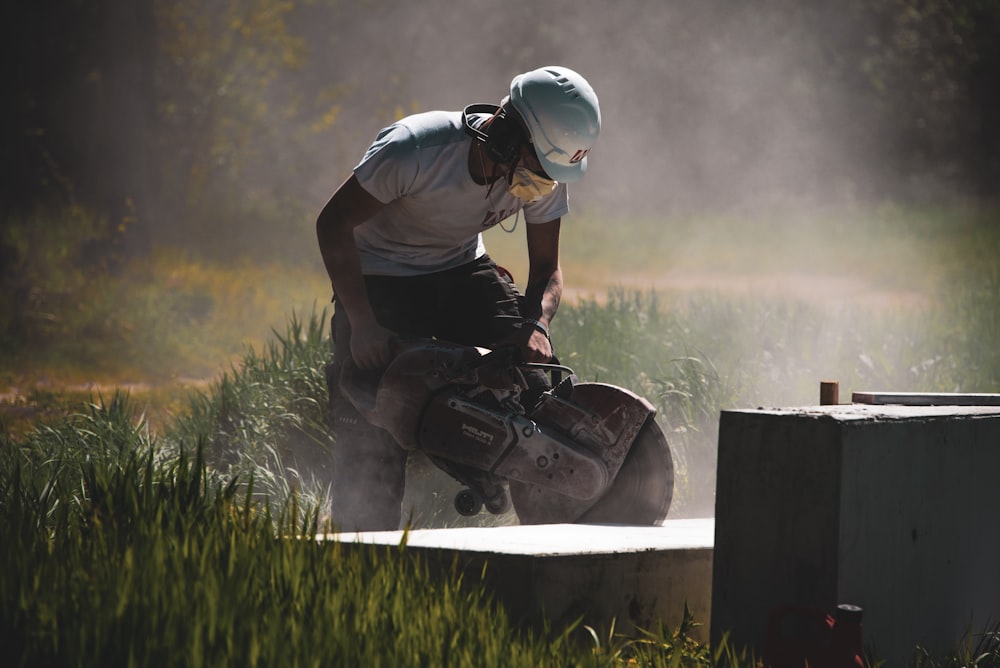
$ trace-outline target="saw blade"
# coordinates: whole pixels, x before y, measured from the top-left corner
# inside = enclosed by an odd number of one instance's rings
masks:
[[[582,523],[603,523],[652,525],[660,523],[666,518],[672,498],[674,479],[673,460],[666,438],[654,420],[650,419],[639,433],[609,490],[575,522]]]
[[[646,525],[658,524],[666,518],[672,497],[674,481],[673,460],[666,438],[654,420],[650,419],[639,433],[617,475],[607,490],[596,502],[573,499],[536,485],[510,481],[511,499],[521,524],[578,523],[635,524]]]

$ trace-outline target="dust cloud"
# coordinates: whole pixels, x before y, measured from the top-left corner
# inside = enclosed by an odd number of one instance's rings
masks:
[[[576,0],[486,2],[431,0],[418,3],[374,0],[339,3],[318,22],[303,12],[298,26],[313,47],[309,59],[324,66],[301,73],[317,89],[336,83],[343,92],[334,141],[274,147],[274,152],[313,167],[298,184],[303,199],[320,206],[350,171],[379,129],[403,114],[432,109],[458,110],[473,102],[500,102],[515,74],[551,63],[571,67],[589,79],[600,99],[604,127],[583,182],[570,187],[574,213],[625,221],[630,216],[664,219],[663,235],[673,235],[672,254],[683,257],[686,247],[703,250],[728,239],[725,225],[706,229],[672,223],[702,216],[757,221],[787,214],[806,229],[829,208],[869,205],[894,196],[906,198],[946,192],[944,183],[916,179],[899,169],[896,120],[878,110],[900,103],[881,92],[877,105],[858,97],[873,94],[859,56],[877,30],[838,3],[806,3],[779,0],[744,3],[702,0],[664,2]],[[848,269],[844,274],[822,276],[767,274],[754,283],[737,274],[722,279],[756,291],[798,289],[791,297],[859,301],[868,290]],[[812,348],[810,394],[822,378],[837,377],[839,359],[821,348]],[[787,248],[779,226],[758,232],[773,235],[768,254],[756,259],[761,267],[784,265]],[[859,330],[859,323],[833,311],[819,329]],[[704,280],[699,289],[720,286],[710,267],[680,280]],[[761,332],[761,345],[784,355],[779,335]],[[798,394],[785,400],[815,404],[815,397]],[[640,233],[622,224],[619,240]],[[604,248],[609,255],[623,251],[613,242]],[[711,478],[714,461],[707,461],[703,475]],[[685,288],[674,281],[663,287]]]
[[[947,143],[954,159],[962,144],[935,131],[977,126],[962,100],[960,42],[927,28],[931,46],[914,53],[909,42],[893,42],[890,27],[905,3],[878,1],[856,3],[767,0],[739,3],[728,0],[507,0],[501,3],[484,0],[315,0],[284,4],[288,33],[305,45],[298,67],[271,67],[280,57],[264,52],[275,29],[246,44],[262,53],[223,49],[199,72],[197,54],[166,68],[161,54],[156,77],[135,76],[147,93],[192,109],[170,120],[168,154],[147,156],[150,163],[167,165],[147,188],[159,195],[146,210],[154,231],[174,227],[182,241],[218,245],[237,255],[253,245],[267,253],[309,259],[324,284],[313,228],[316,214],[360,158],[378,130],[404,114],[433,109],[457,110],[476,102],[500,102],[515,74],[553,63],[573,68],[590,80],[600,99],[604,127],[583,182],[571,186],[572,215],[616,222],[615,234],[603,246],[608,266],[620,266],[639,236],[679,261],[664,289],[718,287],[729,256],[715,256],[716,247],[733,248],[733,226],[787,216],[798,229],[798,246],[789,246],[780,224],[741,233],[769,240],[756,265],[781,268],[788,254],[809,247],[801,238],[831,209],[942,196],[963,183],[957,160],[937,161]],[[216,175],[236,168],[210,150],[235,106],[257,125],[233,140],[232,160],[250,155],[258,160],[234,178],[237,188],[200,195],[207,205],[186,221],[187,174]],[[853,301],[864,290],[848,267],[841,275],[793,277],[795,287],[816,298],[826,288]],[[730,271],[722,281],[762,291],[761,281],[788,286],[787,275],[771,273],[753,282]],[[790,348],[761,326],[761,342],[782,358]],[[817,382],[837,366],[817,355],[810,362]],[[142,115],[117,98],[98,109],[119,109],[134,120]],[[135,127],[129,135],[109,122],[109,135],[143,137],[147,128]],[[852,332],[858,324],[832,315],[830,327]],[[91,154],[106,156],[99,135],[87,135]],[[663,221],[661,228],[628,226],[629,218]],[[133,20],[117,33],[142,34],[142,21]],[[205,12],[226,16],[222,3],[207,3]],[[119,92],[132,101],[132,74]],[[687,255],[711,262],[692,270]],[[733,221],[731,225],[702,226],[705,219]],[[262,88],[257,79],[274,75],[277,83]],[[926,141],[917,151],[907,142],[916,136]],[[639,288],[652,284],[644,277],[632,277]],[[206,44],[222,42],[224,36],[208,35]],[[892,86],[904,74],[907,86]],[[118,42],[104,34],[101,45]],[[330,122],[317,122],[325,109]]]
[[[376,0],[363,3],[340,3],[322,24],[301,26],[314,46],[309,58],[329,65],[312,71],[317,88],[335,81],[347,90],[336,145],[299,146],[300,159],[317,166],[307,192],[319,203],[348,172],[379,128],[399,114],[429,109],[459,109],[470,102],[498,102],[514,74],[546,64],[561,64],[577,70],[591,82],[600,97],[604,127],[584,183],[573,189],[574,202],[580,209],[670,215],[702,211],[739,211],[838,201],[861,195],[884,174],[887,166],[875,160],[877,128],[861,128],[839,77],[815,32],[829,20],[819,8],[806,13],[797,3],[655,2],[558,1],[539,3],[516,0],[502,4],[482,1],[402,3]]]

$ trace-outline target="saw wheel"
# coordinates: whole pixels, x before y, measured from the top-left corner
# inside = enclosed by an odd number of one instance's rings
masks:
[[[541,524],[560,523],[657,525],[666,518],[671,503],[674,481],[673,460],[666,438],[651,416],[637,436],[616,477],[603,495],[594,502],[582,502],[535,485],[510,480],[509,486],[512,502],[521,524]]]

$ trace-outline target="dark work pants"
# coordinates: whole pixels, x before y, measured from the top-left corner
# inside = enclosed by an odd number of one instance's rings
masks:
[[[489,257],[485,256],[473,262],[447,271],[412,277],[365,276],[368,295],[379,324],[403,336],[435,338],[459,344],[492,348],[520,325],[520,295],[513,283],[503,276]],[[330,379],[331,402],[336,432],[334,451],[331,510],[334,526],[340,531],[396,530],[400,527],[407,454],[388,433],[369,424],[340,392],[338,383],[343,361],[350,356],[350,322],[335,300],[333,321],[334,357]]]

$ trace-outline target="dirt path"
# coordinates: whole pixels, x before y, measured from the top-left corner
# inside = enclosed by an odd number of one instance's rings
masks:
[[[117,391],[126,392],[152,429],[158,430],[170,419],[174,412],[183,406],[192,392],[206,390],[218,378],[178,378],[160,382],[135,381],[111,382],[93,382],[61,384],[47,378],[34,381],[24,380],[17,384],[0,389],[0,432],[5,431],[14,435],[23,434],[37,424],[48,422],[82,410],[89,403],[101,398],[108,399]]]
[[[715,272],[679,271],[650,275],[617,275],[613,286],[645,291],[654,290],[665,295],[685,296],[695,293],[712,293],[725,296],[744,295],[758,299],[763,297],[798,300],[828,308],[853,307],[878,308],[927,306],[931,300],[917,289],[901,290],[875,284],[859,276],[845,275],[840,276],[782,273],[731,274]],[[188,392],[207,389],[219,377],[197,378],[184,377],[162,381],[124,379],[119,382],[108,380],[97,382],[60,382],[52,377],[40,374],[34,378],[9,379],[7,387],[0,385],[0,429],[22,430],[33,422],[75,410],[99,396],[109,397],[117,390],[126,391],[139,406],[144,406],[150,423],[167,419],[171,410],[180,406]],[[586,299],[604,302],[610,293],[608,284],[589,286],[584,283],[574,283],[570,274],[564,294],[564,302],[570,304]]]
[[[846,275],[841,276],[781,273],[727,274],[700,272],[670,272],[656,275],[622,275],[616,278],[614,285],[629,289],[653,290],[667,294],[701,293],[715,293],[723,295],[741,295],[799,300],[818,305],[834,307],[845,306],[923,306],[929,303],[929,297],[916,289],[901,290],[893,287],[877,285],[861,277]],[[605,300],[608,292],[608,286],[592,287],[574,286],[570,276],[563,298],[570,303],[583,299]]]

